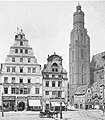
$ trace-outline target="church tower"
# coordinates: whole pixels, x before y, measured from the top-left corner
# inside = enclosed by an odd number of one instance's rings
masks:
[[[73,19],[73,30],[71,31],[70,38],[69,56],[69,79],[70,77],[69,83],[70,91],[69,89],[70,93],[70,99],[71,103],[73,99],[73,95],[76,90],[77,87],[83,85],[81,86],[86,85],[88,85],[90,82],[90,39],[88,35],[87,34],[87,29],[85,29],[84,24],[84,13],[81,9],[81,5],[78,4],[76,8],[76,12],[74,12]]]

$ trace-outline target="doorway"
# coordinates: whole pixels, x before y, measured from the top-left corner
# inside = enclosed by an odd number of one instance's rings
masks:
[[[25,108],[25,103],[23,102],[19,102],[18,105],[18,109],[19,111],[23,111]]]

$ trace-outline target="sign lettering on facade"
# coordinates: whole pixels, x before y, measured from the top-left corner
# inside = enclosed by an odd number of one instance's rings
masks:
[[[17,98],[14,96],[3,96],[3,100],[15,100]]]

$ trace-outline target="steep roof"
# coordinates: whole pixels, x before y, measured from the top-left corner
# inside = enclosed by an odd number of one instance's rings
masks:
[[[97,69],[102,68],[104,66],[105,62],[105,52],[101,52],[101,53],[95,55],[94,54],[91,62],[91,66],[92,66],[94,70]]]

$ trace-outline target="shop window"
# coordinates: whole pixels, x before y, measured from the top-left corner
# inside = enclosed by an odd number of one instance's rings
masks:
[[[28,68],[28,73],[31,73],[31,68]]]
[[[12,72],[15,72],[15,67],[12,67]]]
[[[55,81],[52,81],[52,87],[55,87]]]
[[[23,83],[23,79],[21,77],[20,79],[20,83]]]
[[[20,62],[23,62],[23,58],[20,58]]]
[[[8,88],[6,87],[4,87],[4,94],[8,94]]]
[[[8,83],[8,77],[4,77],[4,83]]]
[[[18,49],[15,49],[15,53],[18,53]]]
[[[12,62],[15,62],[15,58],[12,58]]]
[[[23,73],[23,68],[20,68],[20,73]]]
[[[36,68],[33,68],[32,72],[33,70],[33,73],[36,73]]]
[[[35,94],[39,94],[39,88],[35,88]]]
[[[46,82],[45,86],[48,87],[49,87],[49,81],[46,81]]]
[[[49,91],[45,91],[45,95],[49,95]]]
[[[7,72],[10,72],[10,67],[7,67]]]

